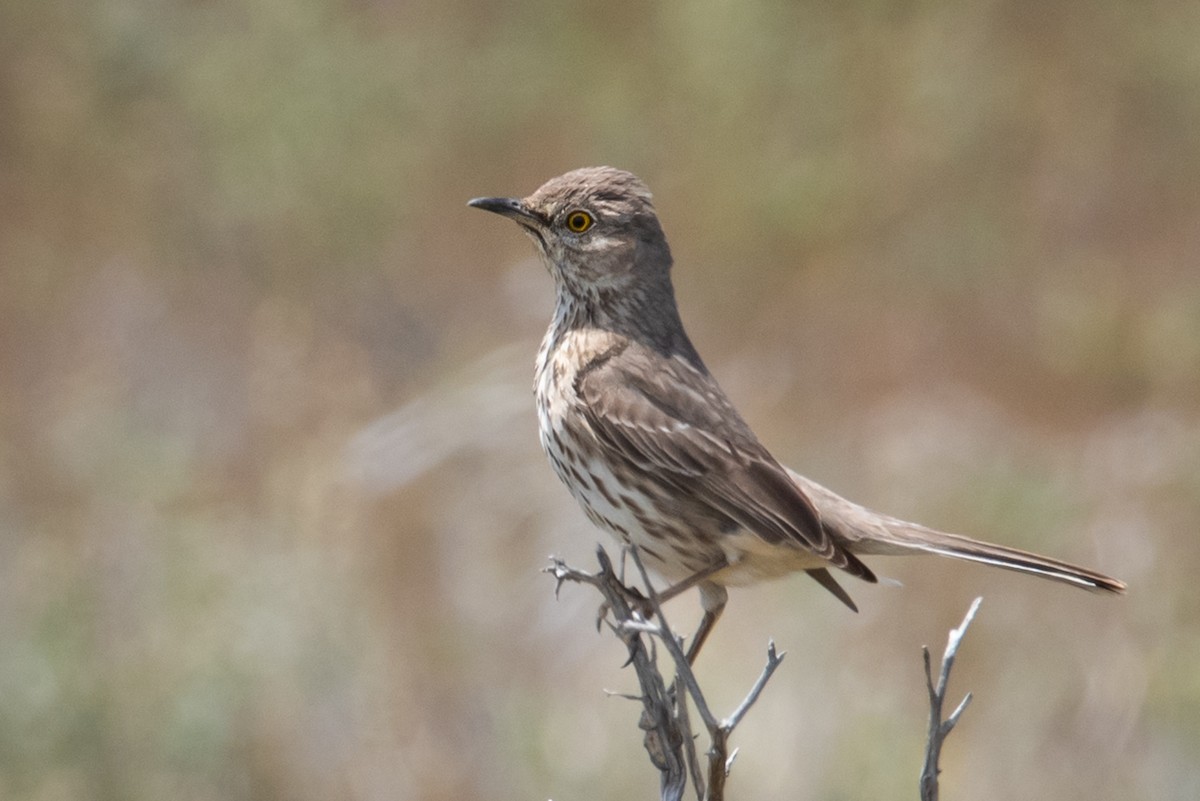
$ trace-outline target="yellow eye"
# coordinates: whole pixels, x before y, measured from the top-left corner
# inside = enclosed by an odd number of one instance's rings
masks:
[[[579,210],[570,213],[566,219],[566,225],[569,230],[574,233],[583,233],[592,227],[594,223],[593,217],[585,211]]]

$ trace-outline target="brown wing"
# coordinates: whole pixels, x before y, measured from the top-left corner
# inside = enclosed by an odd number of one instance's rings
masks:
[[[833,540],[823,526],[815,506],[753,434],[711,376],[681,357],[665,358],[634,342],[603,354],[579,372],[575,388],[593,432],[615,455],[645,471],[772,543],[789,542],[809,550],[834,566],[874,582],[870,569]]]

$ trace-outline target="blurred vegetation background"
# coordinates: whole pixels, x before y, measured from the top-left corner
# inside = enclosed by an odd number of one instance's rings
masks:
[[[716,709],[730,710],[758,673],[769,636],[791,655],[736,738],[742,750],[729,790],[738,798],[914,798],[926,715],[919,645],[940,646],[977,593],[986,601],[961,653],[953,685],[977,698],[945,751],[945,794],[952,798],[1195,799],[1200,790],[1200,120],[1200,5],[1193,2],[507,2],[330,0],[12,0],[0,5],[0,797],[7,799],[614,799],[655,794],[631,704],[601,692],[634,689],[617,643],[591,630],[597,598],[538,573],[551,552],[588,567],[597,535],[553,478],[537,447],[530,389],[533,353],[551,310],[551,284],[518,230],[463,205],[473,195],[525,194],[566,169],[604,162],[636,171],[650,184],[673,247],[682,313],[710,366],[778,457],[851,497],[894,514],[1086,563],[1129,581],[1127,599],[1103,598],[1004,573],[932,560],[874,561],[904,587],[851,587],[863,611],[856,616],[800,578],[737,592],[699,667]],[[683,629],[697,616],[694,598],[669,607]]]

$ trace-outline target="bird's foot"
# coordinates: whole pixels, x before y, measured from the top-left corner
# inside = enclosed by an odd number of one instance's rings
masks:
[[[624,602],[628,608],[630,617],[648,621],[654,616],[655,610],[653,601],[637,588],[621,585],[621,593]],[[612,610],[612,606],[607,600],[600,604],[597,614],[596,624],[598,631]]]

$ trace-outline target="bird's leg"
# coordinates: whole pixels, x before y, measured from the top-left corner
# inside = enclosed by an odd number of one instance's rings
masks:
[[[704,614],[697,630],[693,636],[687,654],[689,664],[693,663],[704,641],[710,633],[726,604],[728,595],[724,587],[706,580],[728,566],[726,560],[722,560],[655,594],[659,606],[693,587],[700,587],[701,603]],[[653,603],[642,592],[621,582],[627,602],[646,619],[650,619],[654,612]],[[607,601],[601,605],[597,619],[598,629],[609,610]]]
[[[693,637],[686,655],[689,666],[693,665],[703,644],[712,630],[723,611],[727,602],[728,594],[724,587],[710,582],[702,582],[699,586],[701,597],[701,603],[704,613],[698,628]]]
[[[658,599],[660,603],[670,600],[691,588],[702,584],[707,579],[724,568],[728,567],[728,563],[723,558],[720,561],[704,569],[658,593]],[[720,606],[724,605],[723,599]]]
[[[727,562],[723,559],[713,565],[703,569],[683,580],[662,590],[655,593],[657,601],[660,605],[676,597],[686,591],[701,584],[712,575],[728,566]],[[639,590],[624,583],[623,574],[620,581],[627,601],[631,607],[641,612],[643,617],[647,619],[653,617],[654,609],[650,599]],[[601,606],[598,622],[603,619],[608,610],[607,602]],[[720,606],[725,605],[722,599]],[[623,548],[622,553],[626,552]]]

